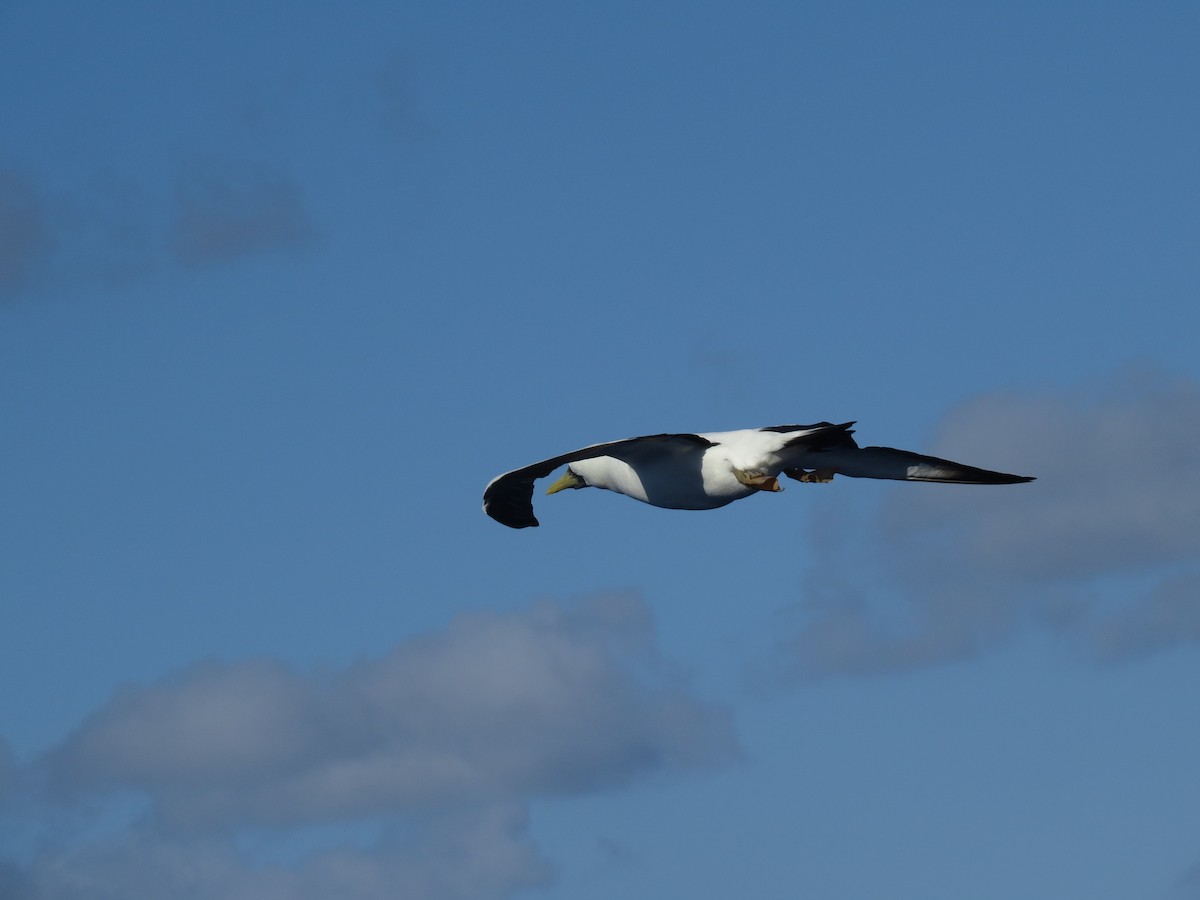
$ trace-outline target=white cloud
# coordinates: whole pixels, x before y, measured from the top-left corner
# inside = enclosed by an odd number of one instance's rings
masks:
[[[916,527],[923,531],[943,531],[969,525],[965,551],[988,571],[1040,580],[1091,576],[1200,558],[1200,492],[1187,488],[1200,482],[1200,383],[1151,371],[1129,370],[1107,381],[1070,393],[985,396],[954,410],[944,421],[934,453],[1026,467],[1040,478],[1025,491],[981,499],[964,492],[920,494],[907,504],[894,503],[888,527],[897,535]]]
[[[645,604],[630,596],[604,596],[565,607],[548,602],[520,612],[461,615],[442,633],[404,641],[383,657],[336,670],[301,672],[272,660],[198,664],[151,685],[124,687],[38,766],[59,802],[79,809],[132,795],[148,799],[150,812],[134,830],[117,830],[104,839],[81,838],[39,855],[27,872],[43,898],[147,896],[146,885],[175,885],[172,894],[202,897],[498,897],[546,880],[548,871],[524,837],[524,805],[533,797],[610,788],[651,772],[720,763],[735,751],[728,713],[695,698],[673,677],[655,649],[651,618]],[[382,839],[376,846],[320,851],[292,867],[264,866],[237,850],[237,836],[251,826],[276,830],[370,820],[406,826],[412,834]]]
[[[1072,393],[1033,392],[979,397],[948,414],[930,453],[986,467],[1037,475],[1039,480],[1027,485],[993,488],[898,485],[869,511],[838,509],[839,498],[824,495],[814,517],[814,542],[822,558],[807,576],[797,624],[781,645],[783,666],[795,677],[896,671],[972,656],[1030,627],[1065,634],[1103,659],[1115,659],[1200,639],[1200,490],[1200,384],[1154,372],[1131,370]]]
[[[51,781],[72,796],[100,787],[148,792],[168,822],[209,827],[231,824],[290,824],[377,813],[482,796],[532,795],[583,790],[620,783],[640,773],[668,765],[715,762],[731,746],[725,716],[660,680],[635,677],[630,665],[656,664],[648,645],[644,607],[638,602],[610,597],[592,604],[603,608],[607,618],[546,603],[521,616],[480,613],[458,617],[444,634],[406,641],[384,657],[330,673],[299,673],[271,660],[198,664],[155,685],[124,688],[47,759]]]

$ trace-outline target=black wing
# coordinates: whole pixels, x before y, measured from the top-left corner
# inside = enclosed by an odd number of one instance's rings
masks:
[[[593,445],[505,473],[493,479],[485,488],[483,508],[486,514],[497,521],[512,528],[536,527],[540,524],[533,513],[532,498],[535,481],[550,474],[560,466],[581,460],[606,456],[620,459],[626,456],[635,456],[639,450],[645,450],[650,443],[682,442],[689,448],[714,446],[712,442],[696,434],[658,434]]]
[[[804,469],[822,470],[851,477],[941,483],[972,484],[1010,484],[1030,482],[1036,478],[988,470],[940,458],[887,447],[854,447],[852,441],[850,445],[836,445],[815,448],[815,452],[805,455],[801,468],[785,469],[783,474],[803,480]]]
[[[812,452],[846,448],[857,449],[858,446],[851,435],[855,432],[852,427],[856,422],[852,421],[835,425],[827,422],[823,422],[806,426],[782,426],[760,429],[762,431],[779,431],[785,433],[792,430],[802,429],[806,432],[791,439],[785,444],[785,448],[797,448]]]
[[[945,459],[887,447],[866,447],[859,450],[858,471],[844,473],[861,477],[942,483],[973,484],[1013,484],[1034,481],[1034,477],[1017,475],[985,469]]]

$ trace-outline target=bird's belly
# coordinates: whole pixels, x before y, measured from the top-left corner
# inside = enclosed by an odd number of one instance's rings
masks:
[[[631,466],[619,460],[611,460],[602,473],[593,474],[589,482],[594,486],[616,492],[651,505],[664,508],[698,510],[718,508],[744,495],[745,488],[734,480],[729,479],[738,490],[734,493],[724,489],[711,492],[701,471],[700,461],[697,457],[693,466],[675,459],[671,465],[647,465]]]
[[[644,500],[652,505],[674,509],[702,510],[719,508],[757,491],[742,484],[731,474],[715,473],[708,468],[696,467],[683,477],[677,468],[671,471],[667,477],[656,478],[654,472],[643,473],[643,486],[646,496]]]
[[[633,465],[609,457],[601,470],[587,473],[590,485],[619,493],[654,506],[673,509],[702,510],[718,508],[757,492],[758,488],[745,485],[738,481],[728,463],[703,458],[700,453],[687,457],[676,456],[666,461]]]
[[[702,510],[713,509],[725,506],[740,498],[736,497],[718,497],[706,495],[702,497],[657,498],[655,501],[647,500],[651,504],[662,508],[686,510]]]

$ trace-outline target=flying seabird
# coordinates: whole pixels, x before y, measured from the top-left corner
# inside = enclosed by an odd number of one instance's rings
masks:
[[[886,447],[859,447],[852,437],[854,421],[841,424],[822,422],[809,425],[785,425],[711,433],[658,434],[596,444],[499,475],[485,488],[483,510],[495,520],[514,529],[540,525],[531,508],[534,482],[567,463],[566,473],[546,490],[549,495],[568,488],[596,487],[616,492],[658,507],[697,510],[718,508],[761,491],[780,492],[779,474],[806,483],[828,483],[836,473],[851,477],[966,484],[1007,484],[1027,482],[1035,479],[982,469],[939,458]]]

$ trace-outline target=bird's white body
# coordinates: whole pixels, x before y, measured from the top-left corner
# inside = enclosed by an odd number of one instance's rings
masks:
[[[736,472],[750,472],[769,478],[777,477],[787,465],[780,452],[788,436],[754,430],[701,433],[696,435],[712,445],[707,447],[697,444],[669,454],[644,455],[630,463],[614,457],[602,456],[571,462],[571,469],[590,486],[610,490],[659,507],[697,510],[718,508],[758,492],[763,488],[739,480]]]

